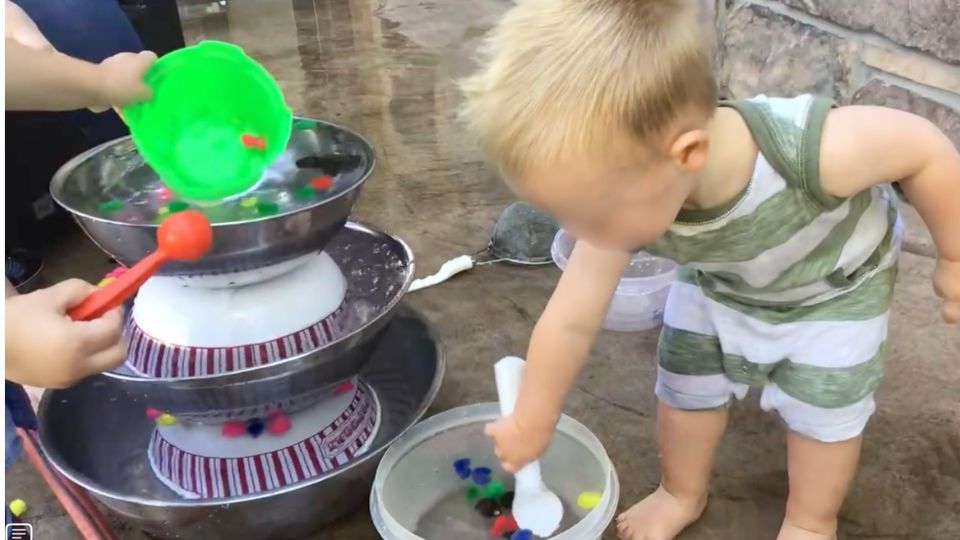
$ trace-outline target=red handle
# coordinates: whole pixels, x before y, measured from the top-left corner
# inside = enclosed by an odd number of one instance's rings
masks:
[[[97,319],[115,307],[122,305],[124,301],[131,297],[148,278],[152,276],[167,259],[167,255],[159,249],[147,256],[106,286],[94,292],[88,296],[79,304],[68,311],[70,318],[77,321],[85,321]]]

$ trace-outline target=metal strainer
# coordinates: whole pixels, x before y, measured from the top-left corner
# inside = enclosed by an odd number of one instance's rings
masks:
[[[475,267],[503,262],[520,265],[534,266],[550,264],[552,260],[550,253],[552,241],[559,228],[558,224],[551,216],[524,202],[515,202],[503,210],[496,220],[491,238],[486,248],[469,255],[463,255],[450,260],[443,264],[437,272],[429,276],[415,280],[408,291],[415,291],[441,283],[455,275]]]

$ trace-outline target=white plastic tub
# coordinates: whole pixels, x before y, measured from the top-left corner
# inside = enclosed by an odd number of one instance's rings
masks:
[[[663,311],[675,274],[676,264],[671,260],[654,256],[644,252],[638,252],[622,275],[621,280],[611,301],[603,326],[607,330],[626,332],[640,331],[655,328],[661,325],[663,320]],[[571,238],[561,229],[556,235],[551,248],[551,254],[555,263],[561,270],[565,268],[576,241]]]
[[[510,490],[511,477],[499,469],[490,441],[483,434],[484,425],[500,417],[499,406],[493,403],[482,403],[449,410],[425,420],[408,431],[389,448],[378,468],[370,498],[371,518],[380,535],[387,540],[488,539],[485,527],[468,523],[458,517],[475,512],[464,497],[465,485],[455,474],[452,467],[454,461],[466,457],[475,465],[489,466]],[[551,445],[540,460],[545,483],[559,496],[565,507],[564,523],[551,540],[599,540],[616,512],[619,496],[619,482],[614,468],[600,442],[585,426],[564,415],[560,420]],[[601,492],[600,502],[592,509],[582,509],[576,503],[578,495],[585,491]],[[423,519],[437,519],[443,533],[425,538],[416,533],[424,528]],[[437,516],[435,509],[444,503],[456,511],[457,516]]]

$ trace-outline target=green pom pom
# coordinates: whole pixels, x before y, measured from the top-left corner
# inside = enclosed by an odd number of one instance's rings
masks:
[[[124,207],[124,203],[121,200],[112,200],[101,203],[97,206],[98,211],[102,213],[112,213],[120,210]]]
[[[505,493],[505,489],[503,483],[497,479],[493,479],[484,486],[483,497],[489,499],[497,499]]]
[[[257,210],[258,214],[263,215],[273,215],[278,213],[279,207],[277,203],[270,201],[262,201],[257,203]]]
[[[174,213],[189,209],[190,205],[183,201],[175,200],[168,203],[167,207],[170,213]]]
[[[314,128],[317,124],[315,121],[306,119],[295,119],[293,123],[293,129],[303,130],[310,129]]]
[[[297,189],[294,193],[294,197],[299,200],[308,200],[313,198],[315,192],[313,188],[309,185],[305,185]]]
[[[466,497],[469,503],[473,503],[479,499],[481,492],[480,488],[475,485],[471,485],[466,488]]]

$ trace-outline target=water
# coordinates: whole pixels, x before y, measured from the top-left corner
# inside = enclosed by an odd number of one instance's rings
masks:
[[[463,492],[458,491],[441,496],[438,502],[427,510],[418,520],[414,533],[420,537],[429,540],[490,540],[498,537],[493,535],[490,530],[494,522],[494,518],[486,518],[474,509],[474,504],[469,502]],[[562,501],[564,506],[564,518],[555,534],[561,533],[577,523],[577,513],[566,501]]]
[[[166,188],[156,173],[146,165],[130,140],[116,141],[95,156],[78,164],[59,192],[62,202],[70,209],[113,221],[128,224],[159,223],[167,215],[176,210],[171,204],[185,204],[204,213],[212,224],[239,222],[293,212],[317,205],[354,187],[368,172],[372,162],[366,142],[335,127],[311,122],[309,126],[295,128],[286,152],[266,168],[257,184],[245,193],[217,201],[185,201]],[[313,181],[324,175],[333,181],[321,187]]]

